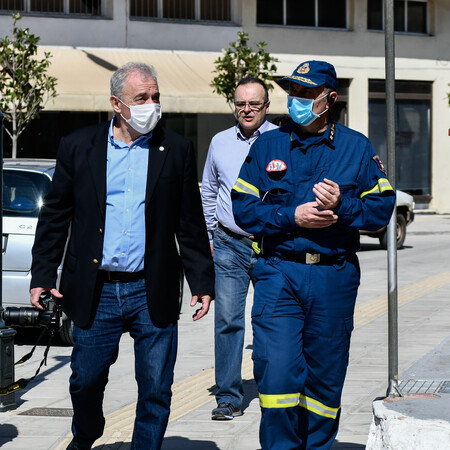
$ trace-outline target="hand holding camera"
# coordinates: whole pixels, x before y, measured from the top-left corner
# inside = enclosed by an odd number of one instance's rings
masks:
[[[44,291],[40,294],[38,302],[42,309],[38,309],[34,307],[11,307],[5,308],[3,315],[3,319],[6,325],[13,326],[15,325],[23,327],[38,327],[45,326],[51,329],[58,330],[61,324],[62,310],[62,300],[54,295],[49,291]]]

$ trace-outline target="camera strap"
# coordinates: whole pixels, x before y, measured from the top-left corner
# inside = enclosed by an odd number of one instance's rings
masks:
[[[32,356],[37,346],[46,332],[49,331],[50,335],[44,354],[42,361],[40,363],[38,368],[35,373],[32,377],[26,379],[22,378],[11,384],[7,386],[0,389],[0,396],[7,395],[11,393],[25,388],[39,373],[43,365],[47,365],[47,358],[50,346],[54,336],[57,330],[53,328],[45,327],[42,331],[37,341],[30,352],[22,357],[19,361],[18,361],[13,365],[18,365],[23,363],[29,360]]]

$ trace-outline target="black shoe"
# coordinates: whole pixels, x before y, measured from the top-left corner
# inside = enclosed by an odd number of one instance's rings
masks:
[[[91,449],[90,445],[89,447],[78,445],[74,440],[74,438],[69,444],[66,450],[89,450]]]
[[[220,403],[217,408],[213,409],[211,419],[214,420],[231,420],[237,416],[242,416],[243,414],[242,410],[238,407],[233,406],[231,403]]]

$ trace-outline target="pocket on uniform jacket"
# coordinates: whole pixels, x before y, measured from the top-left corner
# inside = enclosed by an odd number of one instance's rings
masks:
[[[341,182],[343,183],[336,182],[339,184],[340,192],[342,197],[351,198],[357,197],[356,196],[356,192],[358,185],[356,182]]]
[[[289,206],[292,196],[292,192],[281,187],[275,187],[277,188],[272,188],[267,191],[263,194],[262,200],[266,203],[271,204],[282,206]]]

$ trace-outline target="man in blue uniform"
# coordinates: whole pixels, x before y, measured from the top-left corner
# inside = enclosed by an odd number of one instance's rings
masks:
[[[299,65],[290,77],[280,80],[289,86],[288,107],[293,123],[263,134],[253,145],[232,191],[234,217],[239,227],[260,238],[261,255],[253,272],[256,280],[252,321],[254,336],[254,374],[258,386],[262,416],[260,428],[260,441],[263,450],[330,449],[337,433],[340,414],[340,400],[347,367],[355,301],[360,280],[360,273],[357,255],[360,229],[376,230],[388,223],[395,203],[395,194],[387,178],[382,164],[365,136],[330,120],[329,111],[337,98],[337,79],[334,66],[322,61],[308,61]]]

